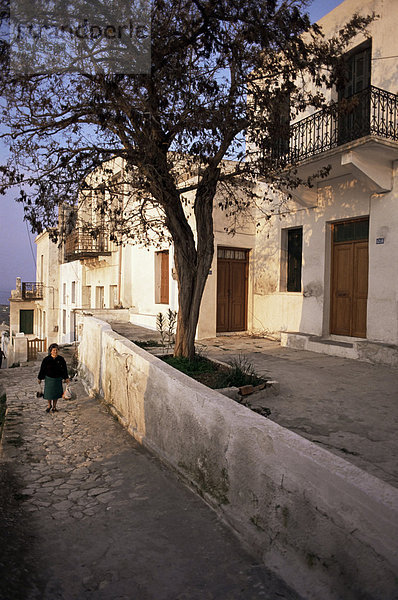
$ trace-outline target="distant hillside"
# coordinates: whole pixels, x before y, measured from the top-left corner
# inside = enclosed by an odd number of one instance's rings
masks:
[[[9,299],[11,295],[11,290],[4,290],[0,289],[0,305],[5,305],[9,304]],[[4,283],[3,285],[0,281],[0,286],[1,284],[3,288],[4,287]]]

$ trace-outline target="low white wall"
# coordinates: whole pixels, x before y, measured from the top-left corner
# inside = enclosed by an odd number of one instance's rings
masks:
[[[156,323],[157,315],[152,315],[135,313],[131,312],[129,320],[132,324],[147,328],[156,331]],[[159,312],[167,312],[163,311],[159,310]]]
[[[83,317],[83,334],[79,349],[80,371],[92,393],[102,396],[132,435],[168,463],[199,491],[255,554],[307,599],[356,600],[360,597],[383,600],[396,599],[398,563],[398,490],[379,480],[286,429],[187,377],[112,331],[109,325],[91,317]]]

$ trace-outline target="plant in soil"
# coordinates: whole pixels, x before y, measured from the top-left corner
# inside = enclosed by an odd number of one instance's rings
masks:
[[[229,362],[229,366],[221,365],[210,360],[197,353],[192,360],[182,357],[166,356],[162,359],[173,367],[194,379],[213,389],[218,389],[228,387],[239,387],[245,385],[257,385],[264,381],[255,372],[254,367],[245,356],[240,355],[234,358]]]
[[[160,342],[156,340],[133,340],[133,343],[142,348],[156,347],[160,347],[164,345]]]
[[[170,309],[168,309],[167,313],[163,314],[164,313],[159,312],[156,319],[156,327],[161,337],[161,343],[163,347],[167,348],[171,348],[175,342],[175,331],[177,320],[177,312]]]

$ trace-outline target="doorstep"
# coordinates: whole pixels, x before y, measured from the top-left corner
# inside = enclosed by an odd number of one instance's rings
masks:
[[[287,332],[281,332],[281,346],[301,350],[305,350],[345,358],[354,359],[362,361],[398,367],[398,346],[369,340],[360,338],[351,338],[335,336],[319,336],[298,332]]]

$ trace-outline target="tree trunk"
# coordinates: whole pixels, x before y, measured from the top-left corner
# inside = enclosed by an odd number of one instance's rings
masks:
[[[151,184],[151,192],[162,207],[166,216],[165,224],[173,239],[175,264],[178,280],[178,288],[179,300],[175,348],[174,355],[193,359],[195,355],[195,337],[201,302],[204,289],[211,265],[214,251],[213,212],[213,202],[217,185],[219,173],[219,168],[208,168],[203,175],[196,192],[194,207],[196,230],[196,241],[192,230],[189,224],[175,183],[168,170],[166,155],[158,154],[149,161],[150,165],[156,164],[156,170],[148,168],[148,179]]]
[[[207,171],[200,184],[197,191],[194,211],[196,220],[197,247],[192,239],[192,247],[188,249],[186,247],[180,248],[175,239],[175,261],[178,277],[179,307],[174,355],[193,359],[195,354],[195,336],[203,293],[212,262],[214,250],[213,215],[213,204],[218,178],[219,170]]]
[[[179,306],[177,324],[176,339],[174,351],[174,356],[181,356],[189,359],[193,359],[195,354],[195,337],[202,297],[210,265],[204,274],[204,264],[200,265],[200,268],[194,268],[188,264],[184,264],[178,267],[178,251],[175,247],[175,256],[177,272],[179,276]],[[211,263],[211,259],[206,261],[202,259],[202,263]]]

